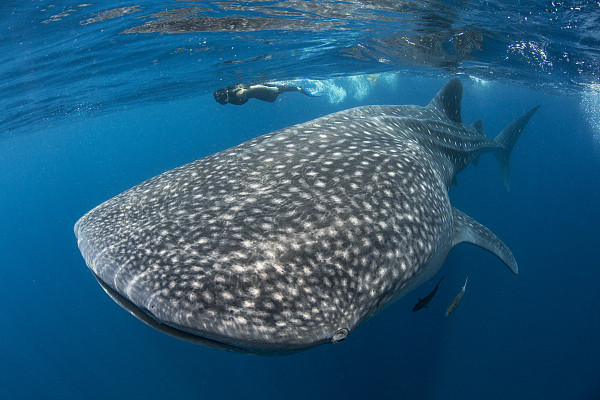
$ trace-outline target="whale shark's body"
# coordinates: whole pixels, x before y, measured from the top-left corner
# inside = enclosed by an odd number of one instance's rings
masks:
[[[456,174],[486,151],[497,155],[507,183],[508,157],[519,134],[537,108],[521,116],[494,139],[485,137],[479,121],[470,126],[463,124],[460,115],[461,81],[452,79],[427,106],[368,106],[345,110],[262,136],[243,144],[161,174],[138,185],[94,208],[76,223],[75,232],[85,261],[107,293],[120,305],[151,326],[179,338],[219,348],[264,354],[290,353],[325,343],[342,341],[359,323],[432,277],[442,265],[449,250],[458,243],[471,242],[494,253],[516,274],[518,267],[509,249],[490,231],[450,205],[448,190]]]

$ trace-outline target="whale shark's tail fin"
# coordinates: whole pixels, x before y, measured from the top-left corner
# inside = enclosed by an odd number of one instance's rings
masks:
[[[509,161],[512,150],[522,131],[530,119],[540,106],[538,105],[525,113],[504,128],[494,139],[501,147],[497,149],[494,153],[501,169],[502,176],[507,190],[510,190],[510,172]]]

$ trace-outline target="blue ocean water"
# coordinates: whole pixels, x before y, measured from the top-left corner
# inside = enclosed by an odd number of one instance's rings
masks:
[[[392,2],[380,1],[316,2],[94,2],[6,2],[0,5],[3,38],[0,59],[0,254],[0,357],[0,399],[203,398],[253,398],[549,399],[600,399],[600,277],[598,256],[600,213],[600,119],[598,2]],[[514,276],[492,254],[464,244],[452,250],[441,272],[446,276],[428,310],[410,312],[416,301],[434,289],[435,278],[360,326],[343,343],[323,346],[286,357],[261,357],[224,352],[188,344],[151,329],[121,309],[102,291],[80,255],[72,229],[75,221],[94,206],[152,176],[274,130],[343,109],[366,104],[425,104],[454,75],[464,81],[463,120],[468,123],[481,118],[490,137],[531,106],[542,105],[516,146],[511,161],[511,191],[506,191],[493,156],[484,156],[477,167],[467,167],[449,193],[453,204],[493,230],[511,249],[519,264],[519,276]],[[286,92],[273,104],[253,100],[240,107],[215,103],[211,92],[229,84],[302,78],[314,80],[324,95],[313,98]],[[448,318],[443,313],[468,276],[470,281],[460,307]]]

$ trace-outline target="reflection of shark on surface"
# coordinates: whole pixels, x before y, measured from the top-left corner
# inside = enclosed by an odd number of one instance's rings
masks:
[[[342,50],[341,53],[345,56],[366,60],[385,60],[385,63],[394,63],[423,66],[442,67],[449,69],[456,69],[463,61],[472,59],[473,54],[482,51],[484,36],[481,32],[475,29],[464,28],[459,30],[440,30],[427,34],[383,37],[373,38],[354,46]]]
[[[468,277],[467,277],[461,291],[459,293],[452,301],[445,313],[445,316],[449,316],[458,306],[465,292],[468,279]]]
[[[537,107],[519,117],[492,140],[484,135],[480,121],[468,126],[462,123],[460,108],[463,87],[458,79],[451,80],[427,106],[365,106],[342,111],[258,137],[243,144],[161,174],[122,193],[91,210],[76,223],[75,232],[82,255],[103,288],[120,305],[152,327],[179,338],[213,347],[264,354],[283,354],[345,339],[360,323],[431,278],[440,269],[450,249],[461,242],[470,242],[491,252],[517,274],[517,264],[509,249],[489,230],[450,205],[448,190],[456,174],[483,153],[495,153],[508,183],[508,158],[518,137]]]
[[[422,299],[419,298],[417,304],[413,307],[412,311],[415,312],[420,310],[424,308],[428,308],[428,305],[431,301],[435,295],[444,276],[442,276],[432,292]]]

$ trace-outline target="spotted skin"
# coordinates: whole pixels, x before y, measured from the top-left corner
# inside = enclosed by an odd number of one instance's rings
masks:
[[[409,106],[369,106],[350,109],[277,131],[154,177],[95,207],[74,225],[79,247],[88,265],[107,292],[122,306],[155,328],[178,337],[215,347],[264,354],[288,353],[343,339],[361,322],[431,277],[441,266],[456,237],[453,214],[447,192],[456,172],[464,168],[475,154],[501,147],[477,129],[460,123],[460,81],[452,80],[427,107]]]

